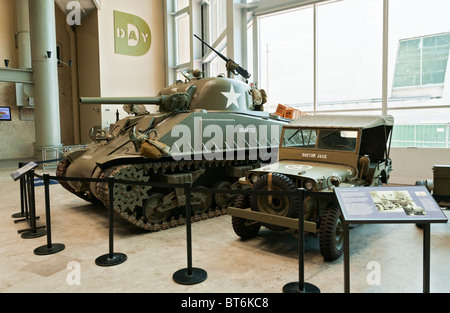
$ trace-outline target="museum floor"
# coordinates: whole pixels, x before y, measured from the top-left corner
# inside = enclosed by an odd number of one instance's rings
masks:
[[[231,225],[231,217],[225,216],[192,224],[193,246],[193,265],[207,271],[208,277],[205,282],[192,286],[177,285],[172,279],[173,273],[187,266],[185,226],[156,233],[144,233],[116,217],[114,232],[114,250],[128,255],[125,263],[114,267],[100,267],[95,264],[95,258],[108,253],[108,213],[106,209],[91,205],[66,191],[59,185],[51,185],[50,190],[53,243],[63,243],[66,249],[54,255],[38,256],[33,253],[34,249],[46,244],[46,237],[31,239],[22,239],[18,231],[29,227],[26,223],[15,223],[11,215],[20,211],[19,192],[19,183],[12,180],[9,174],[17,169],[17,162],[2,161],[0,165],[0,188],[2,200],[0,206],[0,293],[117,293],[281,293],[284,285],[298,280],[298,243],[296,238],[289,234],[262,230],[256,238],[242,242],[235,234]],[[413,224],[400,225],[360,225],[350,231],[351,267],[351,291],[355,293],[421,293],[423,289],[423,231]],[[320,254],[318,239],[306,237],[305,280],[319,288],[322,293],[344,293],[343,258],[333,262],[324,262]],[[432,224],[431,229],[431,281],[430,288],[432,293],[450,293],[450,224]],[[37,213],[40,217],[38,225],[45,225],[44,187],[36,187],[36,201]],[[372,264],[379,264],[380,284],[373,286],[368,283],[377,269]],[[79,284],[73,284],[79,278]]]

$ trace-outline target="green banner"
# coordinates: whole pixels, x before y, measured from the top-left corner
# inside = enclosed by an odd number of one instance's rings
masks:
[[[133,56],[143,56],[150,50],[151,44],[151,32],[147,23],[140,17],[130,14],[117,11],[114,11],[115,41],[115,53],[118,54]]]

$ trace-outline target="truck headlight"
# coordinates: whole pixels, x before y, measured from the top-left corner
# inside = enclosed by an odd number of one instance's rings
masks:
[[[306,180],[303,184],[303,186],[306,190],[311,191],[315,188],[315,182],[311,180]]]

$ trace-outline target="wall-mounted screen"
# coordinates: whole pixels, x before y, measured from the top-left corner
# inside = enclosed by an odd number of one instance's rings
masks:
[[[0,121],[11,121],[11,111],[10,107],[0,107]]]

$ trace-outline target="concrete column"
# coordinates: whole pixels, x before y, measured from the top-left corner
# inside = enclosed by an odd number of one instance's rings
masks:
[[[55,0],[29,0],[32,62],[34,73],[34,89],[35,113],[36,135],[36,157],[40,160],[43,148],[61,148],[60,112],[59,105],[59,93],[57,64],[56,41],[55,8]],[[52,155],[47,155],[46,159],[57,157],[56,153]],[[51,52],[51,56],[48,57],[47,51]]]
[[[30,34],[29,17],[28,0],[16,0],[17,30],[17,39],[19,54],[19,68],[26,69],[32,68]]]

